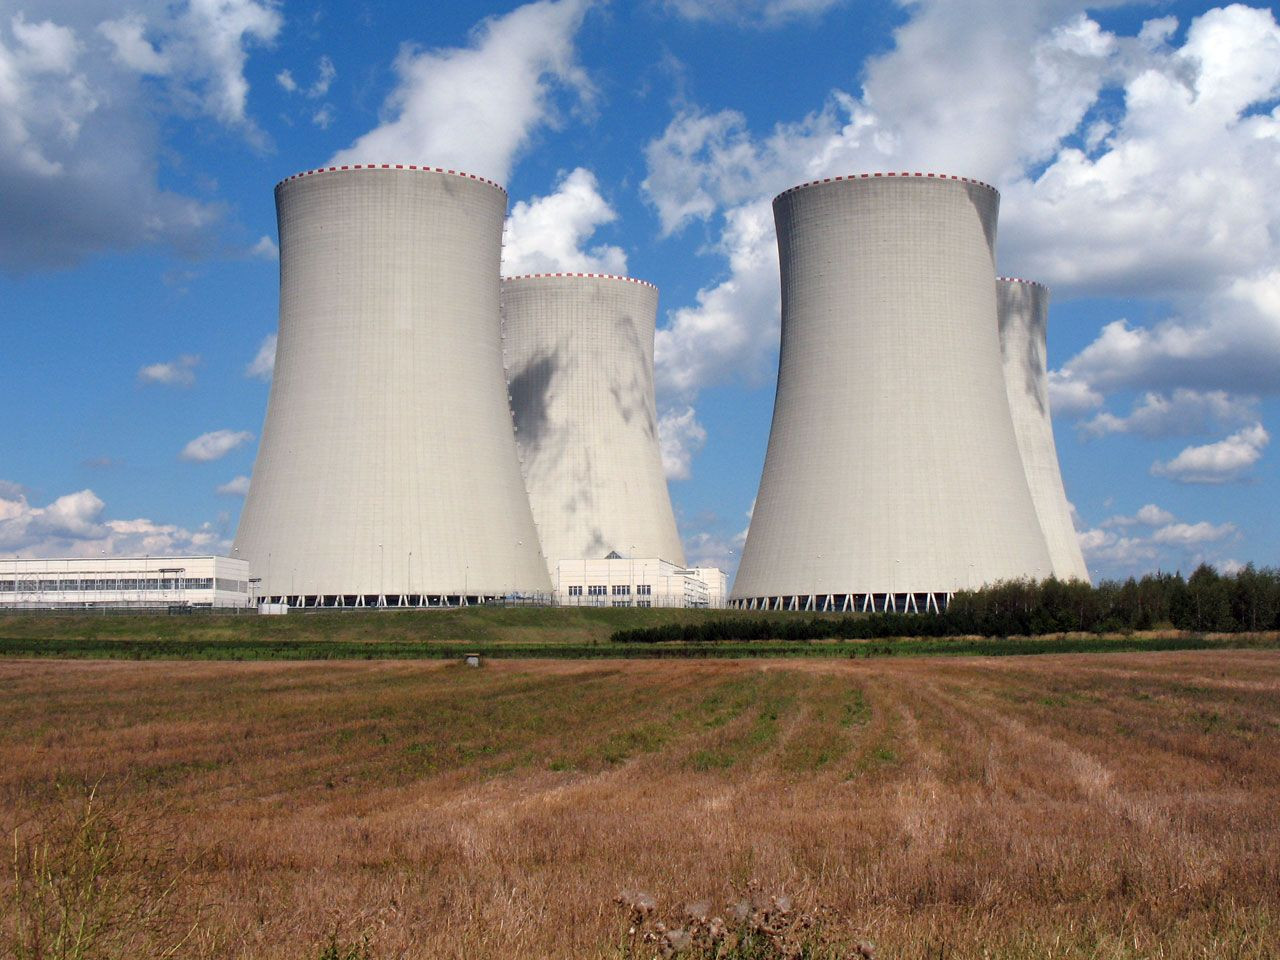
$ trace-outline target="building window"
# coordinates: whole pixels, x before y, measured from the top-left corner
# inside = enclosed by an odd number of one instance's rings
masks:
[[[642,608],[650,608],[652,604],[651,600],[639,600],[636,602],[636,606]]]
[[[568,595],[577,597],[582,596],[582,585],[573,585],[568,587]]]
[[[629,596],[631,591],[630,585],[612,585],[612,592],[614,596]]]
[[[637,595],[643,596],[647,596],[651,595],[651,585],[647,584],[639,584],[636,589]]]
[[[629,600],[616,600],[612,602],[612,606],[616,608],[623,607],[628,607],[631,605]]]
[[[588,595],[593,596],[602,596],[606,595],[607,591],[606,585],[588,585]]]

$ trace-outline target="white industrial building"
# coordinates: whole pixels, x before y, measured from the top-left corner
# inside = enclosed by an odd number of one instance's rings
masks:
[[[1003,276],[997,280],[998,319],[1007,394],[1023,466],[1049,552],[1054,576],[1061,580],[1090,580],[1072,519],[1061,476],[1052,427],[1047,382],[1047,330],[1049,291],[1042,283]]]
[[[220,556],[156,557],[136,557],[29,559],[0,559],[0,608],[242,608],[251,606],[253,590],[247,561]]]
[[[276,185],[280,257],[280,321],[274,374],[265,424],[235,543],[238,555],[250,561],[264,597],[298,606],[409,606],[463,603],[513,595],[550,597],[551,588],[520,470],[505,379],[500,334],[500,255],[507,196],[501,186],[473,175],[406,164],[360,164],[311,170]]]
[[[658,558],[631,558],[612,553],[604,558],[563,560],[556,564],[554,574],[556,604],[563,606],[716,608],[726,606],[725,574],[716,568],[689,568]]]
[[[774,199],[782,286],[781,348],[776,403],[763,475],[731,602],[749,608],[936,611],[954,591],[1008,579],[1047,577],[1053,569],[1022,464],[1005,387],[996,310],[995,247],[999,194],[986,184],[959,177],[921,174],[869,174],[846,178],[836,177],[791,188]]]
[[[552,575],[559,561],[605,557],[609,553],[663,558],[679,566],[685,561],[662,464],[654,390],[653,353],[658,291],[654,285],[632,278],[599,274],[540,274],[507,278],[502,283],[503,347],[524,477],[541,547]]]

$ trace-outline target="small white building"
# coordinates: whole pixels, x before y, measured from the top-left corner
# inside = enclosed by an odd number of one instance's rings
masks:
[[[555,603],[564,606],[628,607],[724,607],[726,602],[726,578],[724,572],[714,568],[686,568],[658,558],[627,558],[611,552],[607,557],[596,559],[564,559],[555,564]]]
[[[53,608],[126,607],[149,608],[182,606],[197,607],[246,607],[252,604],[248,561],[219,556],[193,557],[123,557],[35,559],[0,559],[0,608]]]

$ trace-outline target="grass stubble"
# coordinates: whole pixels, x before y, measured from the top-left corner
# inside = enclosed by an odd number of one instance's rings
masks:
[[[109,818],[119,860],[103,866],[100,880],[149,922],[109,928],[132,937],[128,950],[83,955],[272,958],[621,957],[629,919],[612,901],[619,890],[642,891],[678,915],[688,903],[732,904],[748,888],[818,908],[847,943],[873,942],[883,958],[1074,957],[1275,957],[1280,933],[1280,653],[1252,650],[958,659],[780,662],[490,662],[481,669],[423,662],[242,663],[0,661],[0,820],[11,842],[0,949],[13,953],[40,900],[32,886],[32,856],[77,863],[76,836],[87,814]]]

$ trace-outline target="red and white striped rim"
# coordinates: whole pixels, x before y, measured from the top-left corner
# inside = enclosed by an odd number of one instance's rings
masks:
[[[900,178],[930,180],[957,181],[978,186],[991,191],[998,196],[999,192],[995,187],[982,181],[966,177],[926,172],[867,172],[869,173],[834,176],[801,183],[783,191],[774,198],[775,201],[782,197],[805,188],[839,182],[869,180],[880,178]]]
[[[551,278],[583,278],[613,280],[636,284],[657,290],[656,285],[650,282],[626,276],[598,273],[582,273],[563,272],[559,273],[537,273],[504,277],[502,282]]]
[[[301,172],[288,177],[276,184],[277,188],[285,183],[318,174],[351,171],[388,170],[414,171],[450,175],[482,183],[496,188],[506,194],[506,189],[500,184],[489,179],[462,171],[450,169],[411,164],[361,164],[339,165],[317,168]]]
[[[1017,277],[1003,276],[998,276],[996,279],[1001,282],[1026,285],[1048,289],[1046,285],[1038,281],[1030,280]]]

